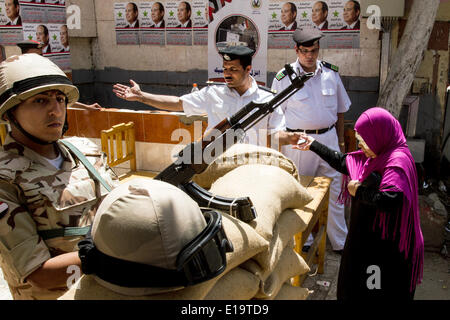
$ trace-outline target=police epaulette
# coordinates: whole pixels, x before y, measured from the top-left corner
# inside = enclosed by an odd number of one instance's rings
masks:
[[[336,72],[340,71],[339,70],[339,67],[336,66],[327,62],[323,61],[322,62],[321,61],[322,65]]]
[[[275,77],[278,81],[280,81],[285,77],[286,77],[287,74],[284,73],[286,73],[285,69],[281,70]]]

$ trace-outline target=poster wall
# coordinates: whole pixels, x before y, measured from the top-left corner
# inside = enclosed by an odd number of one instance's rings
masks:
[[[211,16],[208,31],[208,78],[212,81],[223,81],[223,70],[222,66],[223,60],[218,52],[219,48],[227,42],[244,42],[255,51],[252,61],[252,70],[251,74],[258,83],[265,84],[267,80],[267,22],[268,2],[255,0],[232,0],[222,1],[218,0],[216,1],[210,1],[210,10]]]
[[[18,5],[14,0],[0,0],[0,45],[14,45],[23,40],[34,40],[44,43],[43,54],[59,66],[64,72],[70,72],[71,68],[70,64],[70,50],[68,32],[66,21],[66,13],[65,0],[28,0],[18,1]]]
[[[359,48],[360,32],[360,5],[358,1],[338,0],[327,0],[323,1],[309,0],[308,1],[272,2],[269,5],[268,20],[269,30],[268,47],[274,49],[289,48],[293,48],[292,34],[297,27],[310,27],[319,29],[325,34],[320,43],[321,48],[338,48],[342,49],[355,48]]]
[[[360,5],[358,1],[348,0],[329,0],[319,1],[315,0],[289,1],[283,2],[271,0],[165,0],[156,2],[115,2],[116,32],[117,44],[170,45],[190,46],[195,45],[208,45],[209,30],[216,27],[217,15],[223,14],[223,8],[230,15],[247,13],[249,5],[256,12],[265,17],[264,21],[258,21],[257,30],[267,29],[267,48],[272,49],[278,49],[293,48],[292,34],[296,28],[305,27],[312,27],[320,29],[325,35],[321,40],[321,47],[342,49],[359,48],[360,40]],[[258,11],[253,7],[259,7]]]
[[[116,43],[120,45],[178,45],[183,46],[202,45],[206,46],[208,39],[208,0],[161,0],[163,1],[140,2],[118,2],[114,4],[114,10],[116,37]]]

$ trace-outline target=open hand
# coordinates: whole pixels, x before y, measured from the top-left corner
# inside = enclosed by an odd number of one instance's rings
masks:
[[[130,80],[131,87],[120,84],[115,84],[113,87],[113,91],[116,95],[118,97],[125,100],[130,101],[139,101],[142,96],[142,92],[139,85],[135,82],[132,80]]]

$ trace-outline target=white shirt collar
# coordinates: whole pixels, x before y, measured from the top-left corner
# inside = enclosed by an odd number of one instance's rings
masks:
[[[250,76],[252,83],[249,89],[241,96],[234,88],[229,88],[227,85],[226,87],[229,93],[229,94],[236,95],[242,97],[249,96],[256,92],[257,88],[258,90],[258,85],[255,79],[251,76]]]
[[[346,29],[353,29],[357,23],[358,21],[357,19],[355,22],[350,25],[345,26],[348,28]]]
[[[11,25],[17,25],[17,24],[19,17],[18,15],[12,22],[11,20]]]
[[[301,73],[299,74],[306,73],[302,67],[300,63],[298,57],[295,66],[295,70],[294,70],[298,75],[299,71]],[[322,66],[321,62],[317,59],[316,64],[316,68],[314,72],[314,76],[315,76],[320,72],[322,72]]]
[[[189,21],[188,19],[185,23],[181,24],[181,27],[187,27],[187,26],[189,22]]]
[[[161,25],[164,20],[161,20],[161,21],[154,25],[154,27],[158,28],[162,26]]]
[[[292,29],[293,25],[294,25],[295,21],[293,22],[288,26],[286,27],[285,25],[285,30],[289,30]]]
[[[132,24],[128,23],[128,27],[133,28],[134,28],[137,21],[136,19]]]
[[[324,21],[318,26],[316,26],[316,28],[321,29],[322,29],[324,25],[326,22],[326,20]]]

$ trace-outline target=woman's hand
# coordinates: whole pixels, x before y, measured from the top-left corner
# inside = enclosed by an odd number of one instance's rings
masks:
[[[302,151],[306,151],[310,149],[310,146],[315,139],[312,137],[304,133],[299,133],[298,136],[299,136],[299,140],[298,140],[296,145],[293,146],[293,149],[297,149]]]
[[[361,184],[362,183],[357,180],[351,180],[348,184],[348,190],[350,194],[350,195],[354,197],[358,188]]]

